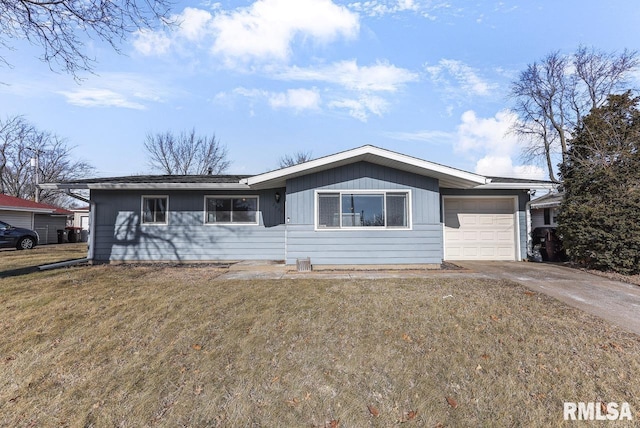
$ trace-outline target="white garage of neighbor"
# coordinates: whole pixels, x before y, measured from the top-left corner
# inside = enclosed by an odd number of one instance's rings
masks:
[[[515,197],[477,197],[443,196],[444,237],[444,260],[518,260],[519,250],[518,240],[517,201]]]

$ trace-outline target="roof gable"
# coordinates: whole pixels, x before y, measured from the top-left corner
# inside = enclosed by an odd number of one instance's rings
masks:
[[[483,176],[427,161],[384,149],[368,145],[335,154],[316,159],[303,163],[250,177],[242,180],[252,188],[259,189],[285,186],[286,180],[293,178],[363,161],[400,170],[438,179],[441,187],[460,188],[472,188],[486,183],[487,179]]]

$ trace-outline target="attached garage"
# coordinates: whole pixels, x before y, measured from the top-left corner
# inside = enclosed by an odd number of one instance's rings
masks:
[[[518,244],[517,201],[516,197],[456,197],[444,196],[443,201],[444,239],[444,260],[519,260],[519,251]]]

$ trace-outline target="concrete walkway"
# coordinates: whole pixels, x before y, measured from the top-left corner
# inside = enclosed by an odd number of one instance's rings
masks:
[[[488,278],[499,278],[511,280],[519,283],[534,291],[540,292],[553,297],[565,303],[606,320],[624,329],[640,335],[640,286],[612,280],[571,268],[551,264],[518,262],[455,262],[460,266],[468,269],[470,274],[474,274]]]

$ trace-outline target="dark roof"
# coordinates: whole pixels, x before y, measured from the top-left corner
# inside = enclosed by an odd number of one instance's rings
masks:
[[[132,176],[110,177],[75,180],[61,183],[64,184],[95,184],[108,183],[112,184],[133,183],[139,184],[148,183],[156,183],[160,184],[173,183],[177,184],[200,183],[238,183],[243,179],[249,177],[249,175],[136,175]]]
[[[542,208],[548,208],[557,207],[561,205],[564,195],[563,193],[558,193],[552,192],[531,201],[530,206],[535,209]]]

